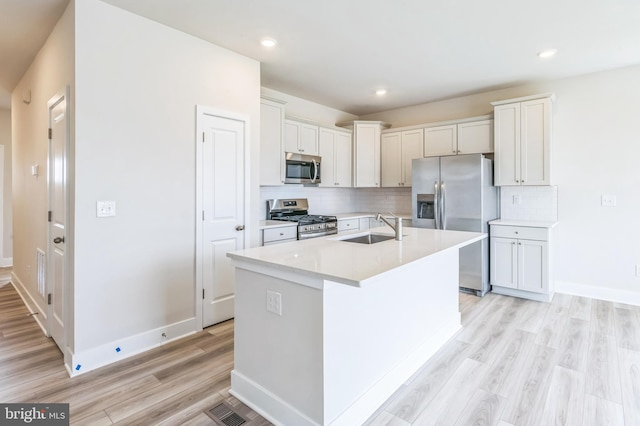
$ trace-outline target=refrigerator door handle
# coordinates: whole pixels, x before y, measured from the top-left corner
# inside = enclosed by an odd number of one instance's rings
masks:
[[[434,209],[435,225],[435,229],[440,229],[440,211],[439,194],[439,190],[438,181],[435,181],[434,186]]]
[[[442,225],[441,229],[446,230],[446,203],[445,196],[446,192],[445,187],[445,183],[443,180],[441,183],[441,221]]]

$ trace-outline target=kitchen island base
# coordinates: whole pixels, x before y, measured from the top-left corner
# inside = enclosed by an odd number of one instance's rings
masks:
[[[362,424],[443,345],[461,328],[458,300],[458,248],[438,252],[376,276],[360,287],[332,281],[320,276],[298,274],[293,271],[235,258],[235,350],[234,369],[231,374],[231,393],[275,425],[347,425]]]

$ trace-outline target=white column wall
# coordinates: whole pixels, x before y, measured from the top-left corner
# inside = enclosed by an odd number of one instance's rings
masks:
[[[247,166],[257,171],[259,143],[259,106],[260,88],[259,63],[186,34],[96,0],[77,2],[76,37],[76,84],[77,90],[75,180],[75,244],[76,354],[110,351],[122,340],[157,331],[158,340],[163,327],[193,321],[195,314],[195,136],[196,108],[198,104],[250,116],[251,148]],[[97,200],[114,200],[117,204],[117,217],[96,218]],[[258,176],[252,174],[251,199],[258,200]],[[252,222],[259,220],[256,212]]]

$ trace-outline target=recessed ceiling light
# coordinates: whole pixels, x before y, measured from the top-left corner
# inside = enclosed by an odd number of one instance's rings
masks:
[[[385,89],[379,89],[377,90],[376,90],[375,94],[379,96],[382,96],[386,94],[387,92],[387,90]]]
[[[261,40],[261,44],[265,47],[274,47],[277,43],[278,42],[274,39],[270,38],[264,38]]]
[[[541,59],[549,58],[553,56],[557,53],[557,49],[546,49],[548,50],[544,50],[537,53],[538,57],[543,58]]]

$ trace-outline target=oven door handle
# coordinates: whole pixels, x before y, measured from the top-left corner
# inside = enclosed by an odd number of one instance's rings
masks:
[[[298,238],[300,240],[319,237],[332,235],[337,234],[337,229],[335,228],[334,227],[335,231],[331,230],[329,231],[325,230],[318,232],[314,233],[300,234]]]

